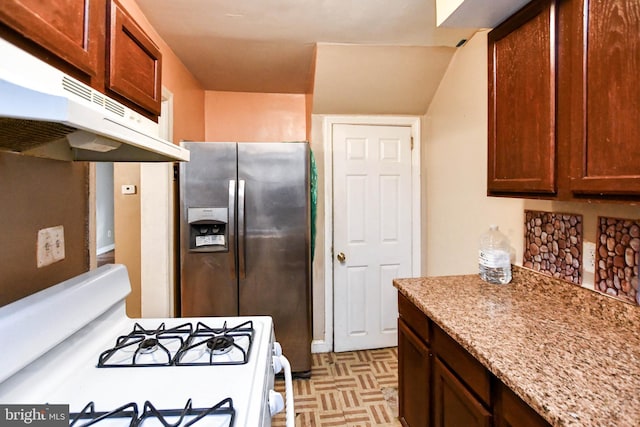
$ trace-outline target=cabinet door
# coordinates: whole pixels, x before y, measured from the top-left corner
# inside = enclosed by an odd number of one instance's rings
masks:
[[[556,75],[555,70],[556,48],[556,27],[555,2],[548,0],[535,0],[488,34],[489,107],[488,140],[488,193],[497,195],[524,193],[553,195],[556,191]]]
[[[636,0],[616,0],[606,1],[584,0],[572,0],[572,21],[575,25],[571,33],[573,41],[572,54],[572,128],[571,191],[576,195],[627,195],[640,196],[640,145],[637,140],[640,133],[640,46],[640,3]]]
[[[95,76],[98,72],[99,55],[102,51],[104,40],[105,0],[86,0],[82,1],[72,0],[44,1],[30,0],[3,0],[0,9],[0,22],[4,24],[28,39],[33,41],[51,53],[89,76]]]
[[[434,400],[434,427],[489,427],[491,424],[491,414],[480,402],[437,357],[434,360],[433,376]]]
[[[116,1],[111,0],[109,18],[108,57],[107,82],[107,88],[134,103],[155,116],[160,115],[161,95],[161,54],[159,49],[154,43]]]
[[[413,427],[425,427],[431,425],[429,418],[430,412],[430,356],[429,349],[407,325],[402,319],[398,319],[398,353],[399,387],[399,416],[403,425]]]

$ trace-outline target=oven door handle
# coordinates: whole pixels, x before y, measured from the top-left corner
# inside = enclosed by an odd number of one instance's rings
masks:
[[[285,390],[286,406],[285,404],[286,416],[286,427],[295,427],[295,419],[294,396],[292,381],[292,374],[290,362],[288,360],[282,353],[281,345],[276,342],[273,345],[273,363],[274,373],[276,374],[284,370]]]
[[[295,419],[294,402],[292,381],[292,377],[291,366],[287,358],[283,355],[279,356],[282,365],[284,369],[285,389],[285,395],[286,403],[285,407],[286,415],[286,427],[295,427]]]
[[[236,180],[229,180],[228,199],[228,207],[229,211],[228,224],[228,240],[231,278],[236,280],[236,249],[235,251],[236,243],[235,217],[236,207]]]
[[[238,255],[239,279],[246,279],[246,256],[245,237],[246,233],[245,226],[245,180],[239,180],[238,185]]]

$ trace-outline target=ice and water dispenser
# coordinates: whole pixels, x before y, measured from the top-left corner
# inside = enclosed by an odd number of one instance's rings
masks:
[[[224,252],[228,251],[228,208],[221,208],[205,207],[203,208],[188,208],[189,246],[190,251],[195,252]]]

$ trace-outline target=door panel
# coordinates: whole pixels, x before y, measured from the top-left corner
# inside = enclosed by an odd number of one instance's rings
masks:
[[[276,336],[296,372],[310,370],[311,366],[310,252],[309,220],[310,216],[308,175],[309,161],[308,143],[238,143],[238,180],[245,182],[244,219],[238,219],[239,226],[243,221],[245,229],[238,232],[239,240],[244,231],[245,241],[238,243],[239,248],[244,247],[244,254],[239,253],[239,266],[244,256],[246,270],[239,272],[239,315],[268,315],[273,317]]]
[[[333,128],[334,204],[334,255],[345,254],[345,261],[334,260],[334,351],[345,351],[392,346],[397,345],[397,301],[396,292],[392,285],[392,278],[411,275],[411,128],[399,126],[381,126],[336,124]]]
[[[227,208],[229,203],[229,182],[236,179],[236,143],[226,143],[184,142],[183,146],[191,151],[191,161],[180,165],[180,190],[181,288],[181,316],[236,316],[238,312],[238,298],[234,251],[234,231],[229,229],[228,252],[193,252],[189,250],[189,227],[187,223],[189,207],[204,207]]]
[[[398,386],[399,400],[399,416],[404,425],[412,426],[422,426],[426,427],[431,426],[429,416],[431,409],[431,355],[428,347],[412,330],[403,319],[399,318],[398,323],[399,332],[398,343],[398,364],[399,382]]]
[[[637,80],[640,69],[640,10],[637,0],[620,0],[616,1],[578,1],[568,2],[573,14],[582,18],[571,22],[575,29],[571,35],[582,41],[572,46],[572,69],[577,71],[573,80],[571,109],[574,113],[572,117],[571,190],[576,195],[609,195],[640,196],[640,146],[636,138],[640,130],[640,85]]]
[[[161,92],[162,55],[159,48],[153,41],[116,1],[111,0],[110,5],[108,52],[107,88],[145,109],[154,116],[158,116],[160,112],[162,94]]]

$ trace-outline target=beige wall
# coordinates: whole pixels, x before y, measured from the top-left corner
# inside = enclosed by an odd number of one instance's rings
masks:
[[[477,34],[464,46],[457,50],[443,78],[423,121],[423,240],[423,274],[431,276],[466,273],[475,273],[477,269],[477,238],[492,223],[498,224],[519,251],[516,259],[523,257],[520,248],[522,222],[521,217],[523,202],[518,199],[506,199],[490,198],[486,196],[487,152],[487,76],[486,31]]]
[[[196,140],[204,138],[204,90],[201,85],[186,68],[180,60],[154,29],[139,9],[135,0],[120,0],[120,2],[142,28],[158,45],[161,51],[163,64],[162,69],[162,83],[173,95],[174,108],[173,141],[177,143],[181,140]]]
[[[17,154],[0,152],[0,306],[16,300],[87,271],[89,267],[88,225],[85,220],[88,212],[88,165],[84,163],[75,163],[36,158]],[[65,250],[65,259],[37,269],[36,249],[38,230],[59,225],[64,226]]]
[[[271,142],[284,141],[307,141],[307,96],[303,94],[278,94],[207,91],[205,97],[205,141],[214,141],[248,142],[253,141]]]
[[[640,207],[627,204],[616,204],[573,202],[564,202],[486,197],[487,156],[487,78],[486,31],[478,34],[456,53],[443,79],[424,120],[423,157],[423,227],[424,233],[423,254],[423,272],[430,276],[477,272],[477,244],[480,234],[492,223],[496,223],[510,238],[512,246],[517,250],[516,263],[521,265],[524,235],[524,209],[583,214],[583,241],[594,242],[596,235],[596,222],[598,215],[636,219],[640,218]],[[585,287],[593,287],[593,275],[584,275]]]
[[[317,187],[316,234],[314,257],[312,265],[312,283],[313,327],[312,336],[313,340],[324,340],[325,336],[325,313],[326,309],[325,294],[325,220],[325,170],[324,159],[325,155],[323,143],[324,139],[324,134],[323,123],[325,116],[321,115],[313,115],[311,122],[312,129],[310,141],[310,145],[314,155],[318,174]]]
[[[141,305],[142,284],[141,279],[141,222],[144,218],[140,219],[141,205],[140,193],[146,190],[141,186],[140,164],[119,163],[114,165],[114,193],[116,262],[125,264],[128,269],[133,291],[127,300],[127,313],[131,316],[140,316],[142,312]],[[177,143],[182,140],[202,140],[204,136],[204,90],[169,47],[156,32],[141,12],[134,0],[121,0],[122,4],[148,35],[159,45],[163,58],[162,75],[162,84],[173,94],[173,141]],[[121,195],[120,184],[132,184],[137,186],[139,192],[134,195]]]
[[[407,115],[421,115],[425,112],[455,50],[450,47],[391,46],[328,44],[323,43],[317,46],[314,85],[313,114],[348,114],[371,115],[384,114]]]
[[[173,141],[177,143],[182,140],[239,141],[298,141],[307,139],[307,112],[310,101],[306,95],[257,94],[226,92],[206,92],[161,38],[142,14],[134,0],[122,0],[123,5],[159,46],[163,56],[163,84],[173,96]],[[132,292],[127,302],[127,311],[130,316],[144,315],[141,299],[143,295],[157,294],[165,291],[149,289],[153,284],[142,283],[141,224],[146,219],[136,220],[131,216],[141,214],[141,193],[146,194],[140,178],[141,173],[139,164],[117,164],[114,169],[115,179],[114,189],[116,262],[127,264],[132,285]],[[121,195],[119,190],[121,184],[135,184],[140,191],[135,195]]]

